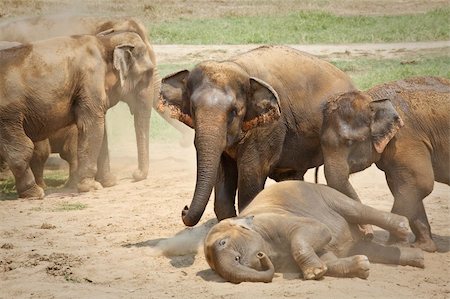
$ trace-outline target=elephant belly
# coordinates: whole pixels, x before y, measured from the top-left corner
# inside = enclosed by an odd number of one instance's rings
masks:
[[[42,115],[34,115],[26,117],[24,121],[24,129],[26,134],[34,141],[39,141],[47,138],[53,133],[57,131],[62,128],[67,126],[75,121],[73,116],[70,112],[66,114],[54,113],[50,110],[49,113]]]
[[[293,180],[303,180],[304,175],[308,169],[323,165],[323,159],[319,141],[318,138],[305,138],[301,136],[292,134],[287,134],[279,161],[271,171],[269,177],[276,181]]]

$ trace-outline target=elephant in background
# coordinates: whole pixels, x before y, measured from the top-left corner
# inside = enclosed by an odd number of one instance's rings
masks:
[[[430,227],[422,200],[433,191],[434,180],[446,184],[450,184],[450,80],[436,77],[415,77],[378,85],[364,92],[358,91],[343,93],[331,98],[324,107],[321,143],[324,160],[324,168],[327,184],[354,199],[359,199],[349,181],[349,175],[362,170],[374,163],[385,173],[388,185],[394,197],[392,212],[407,217],[416,239],[415,245],[427,251],[433,252],[437,249],[431,235]],[[393,235],[390,241],[396,241]]]
[[[102,187],[94,178],[97,172],[97,160],[101,151],[108,150],[104,136],[104,122],[106,110],[116,104],[119,99],[125,100],[134,114],[139,146],[139,142],[148,149],[148,129],[151,105],[148,100],[152,99],[154,90],[153,79],[154,64],[147,45],[136,32],[113,32],[96,36],[82,35],[49,39],[6,49],[0,50],[0,91],[0,155],[7,163],[14,176],[19,197],[43,197],[44,193],[41,187],[37,186],[29,164],[33,154],[34,143],[49,138],[55,131],[76,123],[78,137],[78,171],[80,179],[78,186],[79,191],[87,191]],[[148,167],[148,157],[140,157],[140,166],[147,161],[139,175],[146,175]]]
[[[148,53],[154,66],[152,76],[150,79],[149,90],[145,92],[150,95],[145,104],[139,104],[139,108],[133,106],[137,103],[127,102],[130,107],[131,113],[134,113],[137,144],[138,160],[139,164],[138,169],[133,175],[134,179],[138,181],[146,178],[148,174],[149,162],[149,122],[146,124],[135,118],[142,118],[135,113],[146,113],[150,119],[151,108],[156,106],[160,88],[160,78],[158,72],[155,55],[151,44],[149,38],[148,32],[143,24],[139,20],[128,17],[120,17],[114,18],[108,17],[81,15],[68,15],[61,14],[45,16],[20,18],[19,19],[9,20],[0,23],[0,40],[28,43],[40,40],[61,36],[90,34],[95,35],[115,31],[128,31],[137,33],[146,44]],[[183,135],[183,144],[188,138],[190,141],[190,133],[188,129],[179,122],[173,119],[167,114],[160,114],[163,118]],[[104,169],[105,173],[98,173],[99,181],[105,182],[105,186],[113,185],[115,180],[113,175],[109,171],[109,165],[105,165]],[[109,161],[109,157],[99,157],[104,161],[99,163],[105,163]],[[124,100],[122,99],[116,99],[114,101]],[[104,154],[109,154],[106,150]]]
[[[210,267],[226,280],[235,283],[247,281],[254,282],[271,282],[275,272],[301,272],[304,279],[320,279],[323,275],[339,277],[357,277],[365,279],[369,276],[370,262],[424,267],[423,252],[417,248],[403,248],[383,245],[370,241],[362,240],[357,224],[373,224],[389,231],[402,239],[407,239],[410,230],[406,217],[380,211],[362,204],[327,186],[299,181],[284,181],[271,186],[259,193],[249,205],[243,210],[238,217],[222,220],[211,229],[205,239],[204,246],[205,257]]]
[[[77,152],[78,144],[78,130],[76,125],[72,124],[59,130],[54,133],[46,140],[35,142],[33,155],[30,162],[30,166],[35,178],[37,185],[45,189],[46,185],[44,181],[44,166],[51,152],[52,153],[59,153],[60,157],[69,164],[69,177],[65,184],[66,187],[72,188],[76,188],[79,181]],[[102,147],[97,162],[97,172],[95,178],[96,181],[100,182],[103,187],[109,187],[116,184],[116,178],[110,173],[109,154],[106,147]],[[103,139],[107,138],[106,130],[105,130]],[[107,139],[104,141],[107,145]]]
[[[189,226],[196,225],[201,218],[214,186],[215,194],[214,210],[219,220],[230,217],[236,216],[234,201],[238,189],[238,207],[241,212],[262,189],[268,176],[277,181],[291,179],[302,179],[308,169],[322,164],[322,157],[320,147],[320,129],[322,122],[322,106],[327,97],[334,94],[356,89],[347,75],[329,63],[307,54],[286,46],[263,46],[225,61],[206,61],[199,64],[191,71],[183,70],[163,78],[161,87],[160,108],[169,110],[172,115],[195,130],[195,144],[197,155],[197,174],[196,185],[191,205],[182,211],[183,222]]]

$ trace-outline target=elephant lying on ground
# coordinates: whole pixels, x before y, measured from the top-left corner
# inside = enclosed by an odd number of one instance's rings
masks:
[[[148,125],[150,114],[148,100],[153,98],[153,90],[152,81],[154,66],[146,44],[137,33],[130,32],[115,32],[97,36],[86,35],[54,38],[7,49],[0,50],[0,91],[0,154],[7,163],[15,177],[17,190],[20,197],[40,197],[44,195],[42,188],[37,186],[29,165],[33,152],[33,142],[44,140],[56,131],[69,125],[76,124],[78,131],[78,171],[80,178],[79,191],[87,191],[102,187],[94,179],[97,172],[97,159],[102,149],[106,148],[104,136],[104,121],[106,110],[122,99],[130,105],[130,109],[135,115],[135,122],[144,147],[148,147]],[[147,173],[148,163],[142,171]]]
[[[327,184],[354,199],[359,199],[349,181],[349,174],[363,170],[373,163],[386,174],[386,179],[394,198],[393,212],[407,217],[416,238],[415,245],[429,252],[436,251],[436,245],[432,239],[430,227],[422,200],[432,192],[434,181],[450,184],[450,80],[436,77],[416,77],[378,85],[365,92],[354,91],[333,97],[325,106],[321,142],[324,159],[324,167]]]
[[[166,77],[162,81],[160,109],[168,108],[176,118],[195,129],[195,145],[197,153],[197,179],[194,195],[190,207],[183,210],[183,222],[190,227],[197,224],[203,213],[213,188],[215,189],[215,213],[219,220],[237,215],[234,206],[235,195],[238,188],[238,206],[240,211],[263,189],[267,176],[276,180],[302,179],[308,169],[322,164],[319,133],[322,122],[322,105],[328,96],[337,93],[356,89],[346,74],[327,62],[291,48],[282,46],[264,46],[222,62],[206,61],[199,64],[191,71],[185,70]]]
[[[214,226],[207,235],[204,244],[205,257],[210,267],[226,280],[235,283],[247,281],[256,282],[271,282],[275,272],[301,272],[304,279],[318,279],[324,275],[340,277],[354,277],[367,278],[369,274],[369,262],[415,266],[424,268],[423,252],[417,248],[405,248],[381,245],[374,242],[362,240],[356,224],[373,224],[389,231],[402,239],[407,239],[409,232],[408,221],[405,217],[377,210],[358,202],[327,186],[297,181],[285,181],[269,187],[262,191],[237,217],[223,220]]]

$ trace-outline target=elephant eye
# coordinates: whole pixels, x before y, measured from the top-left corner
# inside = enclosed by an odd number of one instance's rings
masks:
[[[228,116],[228,123],[231,123],[233,121],[237,114],[237,110],[236,108],[232,108],[229,113]]]
[[[235,259],[235,261],[239,262],[240,260],[240,256],[236,256]]]
[[[220,245],[218,246],[224,246],[226,244],[226,240],[220,240],[218,244]]]

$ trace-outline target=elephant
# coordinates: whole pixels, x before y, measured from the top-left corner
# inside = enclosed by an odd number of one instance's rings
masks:
[[[313,56],[286,46],[262,46],[224,61],[204,61],[195,66],[192,71],[183,70],[162,79],[159,109],[170,111],[173,117],[195,129],[194,143],[197,155],[197,172],[196,185],[190,208],[186,206],[182,212],[182,218],[185,225],[194,226],[201,218],[213,188],[215,196],[214,210],[218,220],[236,216],[234,201],[238,190],[238,208],[240,212],[264,187],[267,176],[277,181],[292,179],[302,179],[307,170],[322,164],[319,133],[322,122],[322,104],[330,95],[355,89],[351,79],[343,72],[331,64]]]
[[[151,104],[141,105],[139,109],[143,113],[147,113],[149,119],[151,112],[152,106],[156,106],[160,88],[160,78],[157,67],[155,55],[146,28],[139,20],[128,17],[115,18],[95,16],[58,14],[52,15],[33,17],[28,17],[5,21],[0,24],[0,40],[28,43],[40,40],[61,36],[90,34],[93,35],[100,34],[112,31],[128,31],[137,33],[145,43],[153,64],[153,73],[150,85],[151,90],[148,91],[149,97],[146,101]],[[149,120],[145,123],[140,120],[138,114],[134,114],[137,144],[138,160],[139,165],[138,170],[133,173],[133,178],[137,181],[145,179],[148,175],[149,161]],[[190,132],[180,123],[172,118],[167,114],[160,114],[166,121],[183,135],[183,139],[182,143],[186,143],[190,138]],[[109,164],[102,168],[106,172],[98,174],[99,179],[104,182],[104,186],[109,186],[114,184],[115,180],[113,176],[109,171]],[[101,164],[109,163],[109,157],[101,157]],[[133,114],[134,108],[129,107]],[[36,165],[39,168],[44,166]],[[129,105],[134,105],[134,103],[129,103]],[[106,150],[105,154],[109,154]]]
[[[321,136],[321,145],[324,158],[324,170],[327,184],[354,199],[359,199],[349,181],[349,175],[362,170],[375,163],[380,170],[384,171],[388,185],[394,197],[392,212],[407,217],[416,239],[414,245],[430,252],[436,251],[436,245],[432,239],[430,227],[422,200],[433,190],[434,180],[449,185],[450,181],[450,146],[449,142],[450,130],[450,80],[437,77],[412,77],[375,86],[365,92],[361,91],[354,91],[332,96],[324,106]],[[391,241],[395,242],[395,236],[391,236]]]
[[[101,185],[93,179],[97,172],[97,158],[107,147],[104,135],[104,121],[107,108],[114,106],[120,98],[127,103],[134,114],[138,139],[144,148],[148,148],[148,129],[151,105],[147,99],[152,99],[154,90],[152,84],[154,65],[146,43],[137,33],[117,31],[98,35],[78,35],[66,37],[59,37],[30,43],[0,51],[0,134],[0,155],[7,163],[14,176],[19,197],[28,198],[40,198],[44,196],[43,188],[37,186],[29,164],[33,154],[34,142],[42,141],[58,130],[73,124],[77,125],[78,143],[77,153],[78,157],[79,191],[88,191],[101,188]],[[141,149],[139,175],[146,175],[148,167],[148,157],[143,157]]]
[[[248,206],[236,217],[224,219],[210,229],[204,241],[205,258],[212,269],[227,281],[238,283],[246,281],[253,282],[271,282],[275,272],[301,273],[304,279],[318,279],[325,275],[339,277],[357,277],[365,279],[369,276],[370,262],[401,265],[407,265],[424,268],[424,252],[418,248],[387,246],[371,241],[362,240],[357,224],[374,224],[405,240],[409,236],[410,229],[406,217],[378,210],[362,204],[327,186],[299,181],[283,181],[270,186],[260,192]]]
[[[78,130],[76,124],[73,124],[58,130],[47,139],[34,143],[34,151],[30,162],[30,166],[36,181],[37,185],[45,189],[46,185],[44,181],[44,166],[51,152],[52,153],[59,153],[60,157],[69,164],[69,177],[65,184],[66,187],[71,188],[75,188],[79,182],[78,171],[77,146],[78,148]],[[100,182],[103,187],[109,187],[116,184],[115,176],[110,174],[109,163],[109,154],[107,148],[103,147],[102,148],[97,161],[97,173],[95,177],[96,181]],[[105,130],[103,139],[108,138]],[[104,144],[108,144],[106,139]]]

